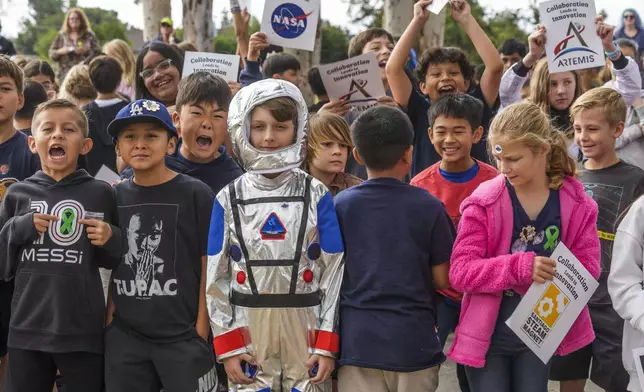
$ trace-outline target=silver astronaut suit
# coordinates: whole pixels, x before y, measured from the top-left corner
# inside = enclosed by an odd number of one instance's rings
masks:
[[[339,294],[343,273],[343,247],[339,228],[330,194],[323,184],[299,169],[306,153],[307,107],[298,88],[287,82],[270,79],[255,83],[240,90],[231,103],[228,122],[234,151],[247,173],[236,180],[218,194],[213,210],[209,237],[207,279],[207,303],[218,360],[247,352],[256,359],[259,369],[254,383],[246,386],[231,385],[233,391],[292,392],[331,391],[330,382],[320,385],[311,385],[306,362],[313,353],[332,357],[338,350],[339,338],[337,334]],[[284,96],[292,98],[298,104],[297,136],[294,144],[281,150],[266,152],[255,149],[249,142],[251,112],[254,107],[271,99]],[[281,173],[272,179],[261,174]]]

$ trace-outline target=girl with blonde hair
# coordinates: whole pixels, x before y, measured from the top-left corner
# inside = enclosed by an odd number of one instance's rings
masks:
[[[555,129],[562,132],[566,135],[570,154],[576,159],[581,159],[581,154],[578,148],[573,142],[572,124],[570,118],[569,110],[573,103],[583,92],[583,84],[578,72],[573,71],[550,73],[548,66],[548,60],[544,58],[547,35],[546,27],[540,25],[529,37],[529,52],[522,60],[506,71],[501,81],[499,92],[502,107],[521,101],[521,90],[528,76],[529,71],[534,68],[530,82],[530,92],[528,100],[538,106],[550,119]],[[608,58],[613,64],[616,75],[615,90],[621,93],[629,106],[639,97],[641,82],[638,66],[633,60],[623,56],[613,42],[613,26],[603,23],[603,19],[600,15],[596,20],[596,32],[602,41],[604,50]]]
[[[97,97],[97,93],[92,84],[89,72],[89,66],[82,64],[78,64],[71,68],[67,74],[61,86],[58,98],[66,99],[74,103],[81,108],[90,103]]]
[[[135,89],[135,76],[136,60],[130,46],[124,41],[120,39],[115,39],[110,41],[103,46],[103,51],[107,56],[112,57],[120,64],[123,72],[121,82],[117,90],[117,92],[130,98],[131,100],[134,99]]]
[[[327,186],[334,198],[341,191],[353,186],[360,184],[362,180],[350,174],[344,172],[348,157],[352,152],[354,147],[347,122],[341,116],[327,112],[321,112],[312,116],[309,121],[309,127],[307,157],[304,163],[304,170]]]
[[[600,246],[596,226],[598,210],[596,203],[585,193],[584,186],[575,179],[575,161],[568,155],[566,141],[562,133],[553,131],[548,117],[539,106],[528,102],[511,105],[497,115],[491,124],[488,137],[488,147],[502,174],[482,184],[461,205],[462,216],[450,263],[450,281],[454,289],[464,293],[461,315],[454,342],[448,356],[455,361],[466,366],[466,373],[472,392],[496,391],[546,392],[548,388],[549,368],[505,324],[533,282],[545,283],[554,279],[556,262],[549,257],[561,241],[577,257],[593,277],[598,278],[600,273]],[[579,350],[592,342],[595,336],[586,306],[557,349],[556,354],[563,355]]]
[[[82,63],[87,59],[92,57],[101,52],[100,47],[86,15],[82,9],[78,8],[70,8],[67,12],[61,29],[49,49],[49,57],[59,65],[58,80],[63,81],[67,73],[74,65]]]

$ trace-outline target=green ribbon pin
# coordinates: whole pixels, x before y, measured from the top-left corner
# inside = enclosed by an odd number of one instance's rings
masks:
[[[66,234],[70,233],[74,230],[73,226],[75,215],[74,210],[72,209],[65,209],[62,214],[62,215],[61,219],[63,224],[60,229],[61,234]]]
[[[557,239],[558,241],[559,235],[559,229],[557,226],[553,225],[545,229],[545,233],[547,240],[546,244],[544,246],[544,250],[552,250],[554,251],[556,244]]]

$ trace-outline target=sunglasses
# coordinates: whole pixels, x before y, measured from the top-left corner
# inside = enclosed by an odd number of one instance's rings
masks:
[[[624,15],[624,19],[627,20],[634,20],[635,18],[635,16],[633,15]]]
[[[156,72],[162,73],[168,70],[172,65],[172,60],[170,59],[166,59],[159,63],[153,68],[149,68],[142,71],[139,75],[145,80],[146,80],[152,77],[155,73]]]

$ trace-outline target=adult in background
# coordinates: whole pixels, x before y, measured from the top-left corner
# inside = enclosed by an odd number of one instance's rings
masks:
[[[103,46],[103,51],[106,55],[115,59],[120,64],[122,71],[122,77],[117,92],[131,100],[134,99],[135,93],[135,76],[136,59],[130,46],[124,41],[120,39],[115,39],[110,41]]]
[[[163,17],[160,22],[161,26],[160,29],[160,33],[157,37],[153,42],[162,42],[169,45],[178,44],[182,42],[182,41],[174,35],[173,23],[172,19],[168,17]]]
[[[173,112],[182,71],[184,58],[178,50],[168,45],[161,42],[152,42],[149,46],[143,49],[139,55],[136,62],[136,99],[145,99],[157,101],[162,103],[167,107],[169,112]]]
[[[640,62],[644,53],[644,27],[641,18],[635,9],[629,8],[624,10],[622,16],[622,24],[615,34],[615,38],[627,38],[636,42],[639,49],[639,58]]]
[[[12,42],[3,36],[0,36],[0,54],[3,54],[9,56],[13,56],[17,54],[17,53],[14,46]],[[0,32],[2,28],[2,27],[1,23],[0,26]]]
[[[101,52],[101,50],[95,35],[91,29],[89,22],[85,13],[80,8],[71,8],[67,13],[61,29],[49,48],[49,57],[59,65],[58,80],[63,81],[67,73],[74,65],[82,63],[85,60]]]

